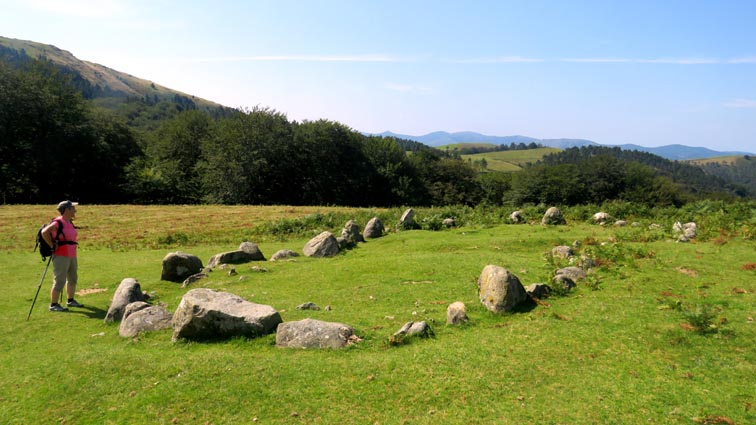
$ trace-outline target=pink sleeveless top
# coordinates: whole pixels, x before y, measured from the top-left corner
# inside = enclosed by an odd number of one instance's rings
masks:
[[[77,240],[78,233],[72,223],[66,221],[60,216],[54,220],[56,228],[53,232],[53,238],[57,235],[58,230],[57,227],[62,222],[64,223],[63,228],[63,232],[58,240],[59,244],[58,248],[54,252],[54,256],[71,257],[77,257],[76,244],[61,244],[60,241],[65,241],[76,242]]]

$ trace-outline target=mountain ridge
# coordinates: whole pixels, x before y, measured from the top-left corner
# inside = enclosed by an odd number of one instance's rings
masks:
[[[753,155],[753,153],[736,151],[718,151],[703,147],[694,147],[678,144],[673,144],[656,147],[646,147],[634,144],[612,145],[605,145],[590,140],[565,138],[553,139],[539,139],[523,135],[503,136],[492,136],[469,131],[451,133],[443,131],[436,131],[420,136],[405,135],[386,131],[374,135],[386,137],[393,137],[416,141],[435,147],[450,144],[473,142],[499,144],[523,143],[528,144],[532,142],[538,143],[544,146],[565,149],[574,147],[591,146],[617,147],[626,150],[634,150],[651,153],[672,160],[678,160],[701,159],[721,156],[740,155]]]

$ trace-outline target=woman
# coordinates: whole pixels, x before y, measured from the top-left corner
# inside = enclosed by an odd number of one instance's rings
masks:
[[[78,276],[77,271],[78,267],[77,260],[77,231],[73,224],[78,203],[69,201],[63,201],[58,204],[57,210],[61,214],[42,230],[42,236],[46,243],[54,249],[52,258],[54,274],[53,286],[51,290],[51,302],[49,310],[53,312],[62,312],[69,310],[60,305],[58,301],[64,286],[66,286],[68,298],[66,307],[83,307],[83,305],[77,302],[74,298]]]

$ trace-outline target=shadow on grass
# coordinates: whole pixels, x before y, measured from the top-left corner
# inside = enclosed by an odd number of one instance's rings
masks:
[[[87,305],[83,307],[75,309],[76,310],[69,309],[69,313],[76,314],[80,314],[88,317],[89,318],[104,320],[104,319],[108,311],[96,307]]]

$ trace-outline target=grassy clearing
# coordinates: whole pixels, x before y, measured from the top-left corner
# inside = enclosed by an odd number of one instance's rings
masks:
[[[266,257],[282,247],[299,251],[315,228],[348,216],[367,217],[377,211],[288,207],[158,207],[80,206],[77,214],[82,236],[79,290],[90,290],[78,300],[90,307],[58,315],[46,311],[51,277],[44,284],[30,321],[25,320],[44,266],[28,244],[40,221],[48,220],[50,207],[0,206],[2,231],[15,237],[0,250],[5,266],[0,271],[6,290],[0,301],[0,319],[5,326],[0,339],[0,423],[253,423],[491,423],[712,423],[723,418],[739,424],[756,422],[754,379],[756,375],[756,278],[753,241],[732,232],[688,244],[673,243],[670,236],[647,236],[572,220],[569,226],[474,224],[435,232],[420,230],[392,233],[331,259],[299,258],[295,261],[236,266],[244,281],[216,270],[202,285],[277,308],[286,322],[307,317],[350,324],[365,341],[338,352],[276,349],[274,336],[214,343],[172,343],[170,330],[129,339],[119,338],[116,325],[103,324],[104,313],[121,278],[134,277],[172,312],[187,289],[158,279],[164,254],[180,249],[196,254],[205,262],[215,253],[234,249],[253,228],[282,229],[310,220],[312,228],[292,238],[269,237],[258,243]],[[476,278],[486,264],[496,264],[512,270],[525,285],[548,280],[557,264],[543,258],[552,246],[582,241],[581,251],[599,259],[595,286],[581,285],[567,296],[549,298],[541,305],[512,314],[492,315],[477,302]],[[436,338],[391,347],[387,338],[409,320],[429,320]],[[453,301],[465,302],[471,322],[461,327],[445,326],[445,308]],[[333,310],[298,311],[295,306],[310,301]],[[388,224],[395,222],[402,210],[378,211]],[[447,211],[418,208],[417,219]],[[267,273],[253,272],[253,265],[266,267]],[[167,234],[188,236],[167,241]],[[468,216],[481,218],[480,212],[468,211]],[[143,242],[127,242],[141,234]]]
[[[469,155],[461,155],[464,160],[480,161],[482,159],[486,160],[488,169],[493,171],[512,172],[521,170],[527,163],[535,163],[546,155],[552,153],[561,151],[561,149],[555,148],[537,148],[539,149],[516,150],[492,152]]]

